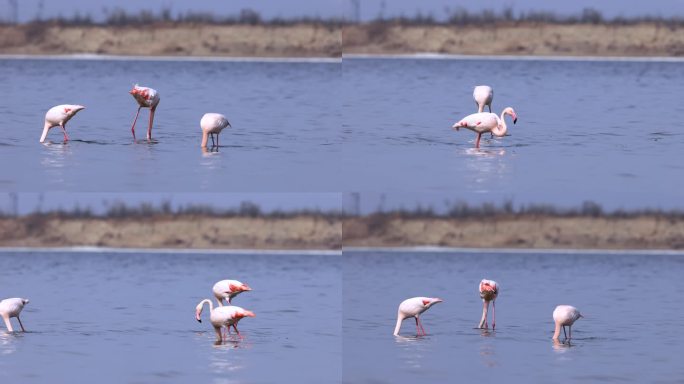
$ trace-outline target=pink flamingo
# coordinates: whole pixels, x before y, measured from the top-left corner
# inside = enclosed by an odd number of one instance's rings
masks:
[[[16,317],[18,321],[21,328],[22,332],[26,332],[21,321],[19,315],[25,305],[29,303],[29,299],[17,298],[8,298],[0,301],[0,317],[2,317],[9,332],[13,332],[13,329],[10,320],[11,317]]]
[[[203,134],[201,145],[202,149],[207,147],[208,135],[211,135],[212,143],[212,147],[214,146],[218,147],[219,143],[219,135],[224,128],[231,126],[229,122],[225,116],[221,114],[215,113],[207,113],[201,118],[200,124]],[[216,140],[214,143],[214,134],[216,134]]]
[[[492,302],[493,308],[493,316],[492,329],[496,328],[495,327],[495,301],[498,295],[499,289],[498,285],[495,281],[491,280],[484,279],[480,282],[479,287],[480,296],[483,301],[483,306],[482,317],[480,322],[478,328],[482,329],[486,329],[488,327],[487,318],[489,306],[489,303]]]
[[[480,138],[483,133],[489,132],[498,137],[504,137],[507,131],[507,126],[504,119],[505,115],[510,115],[513,119],[514,125],[517,121],[517,115],[513,108],[507,107],[502,112],[500,117],[493,113],[484,112],[472,114],[467,116],[456,123],[451,127],[458,131],[461,128],[465,128],[478,133],[475,147],[479,149]]]
[[[489,111],[491,114],[491,106],[493,99],[493,89],[489,86],[484,85],[480,85],[475,87],[473,93],[473,97],[478,107],[478,112],[480,113],[484,111],[484,107],[485,105],[489,107]]]
[[[396,327],[393,334],[395,336],[399,335],[400,328],[403,321],[408,318],[415,318],[417,333],[419,335],[427,335],[420,320],[420,315],[433,305],[444,301],[438,298],[418,297],[414,297],[403,301],[399,306],[398,310]]]
[[[42,144],[46,139],[47,135],[50,128],[58,126],[62,128],[65,142],[69,140],[65,127],[67,122],[79,112],[85,108],[83,105],[59,105],[53,107],[47,111],[45,118],[44,129],[40,141]]]
[[[221,306],[214,309],[213,304],[210,299],[203,299],[196,307],[196,320],[201,323],[201,314],[204,304],[209,304],[210,312],[210,321],[217,335],[217,341],[223,341],[223,336],[221,332],[222,327],[227,327],[229,332],[231,325],[240,338],[242,338],[237,328],[237,324],[243,317],[255,317],[255,313],[236,306]]]
[[[215,297],[216,297],[219,306],[223,306],[223,299],[227,300],[229,306],[231,305],[231,301],[234,297],[243,292],[252,290],[248,285],[236,280],[222,280],[214,284],[212,289]]]
[[[160,100],[159,93],[153,88],[138,86],[137,83],[129,93],[132,95],[139,105],[132,127],[132,133],[135,141],[135,126],[141,108],[150,108],[150,114],[149,125],[147,133],[147,140],[151,140],[151,134],[154,117],[155,112]]]
[[[578,309],[572,306],[568,305],[560,305],[555,308],[553,313],[553,317],[555,324],[555,329],[554,334],[552,339],[557,341],[559,337],[561,327],[563,328],[563,332],[567,340],[571,340],[571,328],[575,321],[582,317]],[[569,331],[567,334],[565,328],[568,325]]]

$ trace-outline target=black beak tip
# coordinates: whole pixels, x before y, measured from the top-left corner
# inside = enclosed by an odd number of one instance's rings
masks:
[[[513,120],[513,123],[516,124],[517,120],[517,118]]]
[[[197,320],[200,324],[202,322],[201,319],[197,319]]]

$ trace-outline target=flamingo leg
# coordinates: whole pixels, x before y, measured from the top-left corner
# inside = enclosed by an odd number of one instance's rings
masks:
[[[216,145],[218,148],[219,144],[219,133],[217,133],[216,136]]]
[[[494,331],[495,327],[496,316],[495,303],[495,299],[492,303],[493,309],[493,321],[492,328]]]
[[[416,331],[417,335],[420,335],[421,333],[419,325],[419,322],[418,317],[415,317],[416,327]]]
[[[480,140],[482,134],[480,133],[479,132],[476,140],[476,146],[474,147],[479,148]]]
[[[217,336],[217,341],[223,341],[223,337],[221,332],[221,328],[219,327],[214,327],[215,332]]]
[[[18,315],[17,318],[17,319],[20,325],[22,332],[26,332],[20,319]]]
[[[152,139],[152,137],[151,135],[154,117],[156,107],[152,107],[150,111],[150,116],[148,129],[147,134],[147,139],[148,141]]]
[[[64,136],[64,139],[65,141],[69,141],[69,138],[66,131],[65,126],[66,125],[61,124],[60,127],[62,128]]]
[[[489,112],[491,113],[492,112],[491,108],[491,104],[488,104]]]
[[[567,335],[566,331],[565,326],[562,326],[565,338],[566,339],[567,339]]]
[[[236,324],[233,324],[233,327],[235,331],[241,340],[242,338],[243,340],[243,337],[239,332],[236,326]]]
[[[214,147],[215,146],[214,135],[213,133],[210,133],[210,135],[212,142],[212,147]]]
[[[135,141],[136,138],[135,135],[135,125],[137,121],[137,119],[139,115],[140,109],[143,107],[139,107],[137,111],[136,115],[133,122],[131,130]]]
[[[423,336],[427,335],[426,331],[425,331],[421,320],[418,317],[418,322],[420,326],[421,330]]]
[[[571,340],[572,336],[572,327],[570,324],[569,329],[569,335],[568,340]]]

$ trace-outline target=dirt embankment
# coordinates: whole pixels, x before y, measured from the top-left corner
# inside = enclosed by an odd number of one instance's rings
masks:
[[[299,24],[279,26],[168,24],[159,23],[148,26],[64,26],[44,24],[30,24],[15,26],[0,26],[0,54],[52,55],[57,54],[96,54],[119,55],[161,56],[216,56],[239,57],[340,57],[342,52],[341,39],[341,28],[333,25]]]
[[[498,217],[455,219],[435,218],[423,218],[409,219],[381,216],[369,216],[365,217],[345,219],[343,225],[344,247],[386,247],[419,246],[469,247],[480,248],[546,248],[569,249],[684,249],[684,218],[671,218],[656,216],[642,216],[630,218],[615,218],[524,216],[518,217],[504,216]]]
[[[87,219],[28,216],[19,218],[0,218],[0,246],[9,247],[51,247],[90,246],[136,248],[154,248],[273,249],[340,249],[342,240],[342,224],[340,219],[314,216],[300,216],[289,218],[249,218],[243,217],[227,218],[188,216],[164,216],[143,218],[111,219],[91,218]]]
[[[483,26],[472,26],[422,25],[407,26],[385,23],[376,23],[344,26],[343,33],[344,54],[396,54],[433,53],[471,55],[607,56],[684,56],[684,26],[668,25],[657,23],[644,23],[628,25],[556,24],[532,23],[505,23],[501,22]]]

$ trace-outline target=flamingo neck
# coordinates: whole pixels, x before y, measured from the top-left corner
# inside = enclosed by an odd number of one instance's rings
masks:
[[[482,317],[480,322],[478,326],[478,328],[484,328],[484,325],[486,322],[487,317],[488,313],[488,302],[483,300],[483,304]]]
[[[206,148],[207,146],[208,139],[208,135],[207,131],[203,131],[201,146],[202,148]]]
[[[42,143],[45,141],[49,130],[51,128],[51,124],[45,120],[43,132],[42,134],[39,142]]]
[[[496,136],[501,137],[505,136],[505,135],[507,131],[507,126],[504,118],[505,116],[505,112],[502,112],[499,119],[500,124],[496,127],[497,128],[492,129],[492,133]]]
[[[395,329],[393,335],[398,337],[402,322],[404,319],[403,315],[399,314],[398,313]]]
[[[554,334],[552,338],[552,340],[558,340],[560,335],[561,326],[559,322],[556,322],[555,325],[555,329]]]
[[[208,299],[204,299],[200,304],[202,305],[202,308],[206,302],[209,306],[210,310],[210,312],[213,312],[214,309],[212,301]]]

